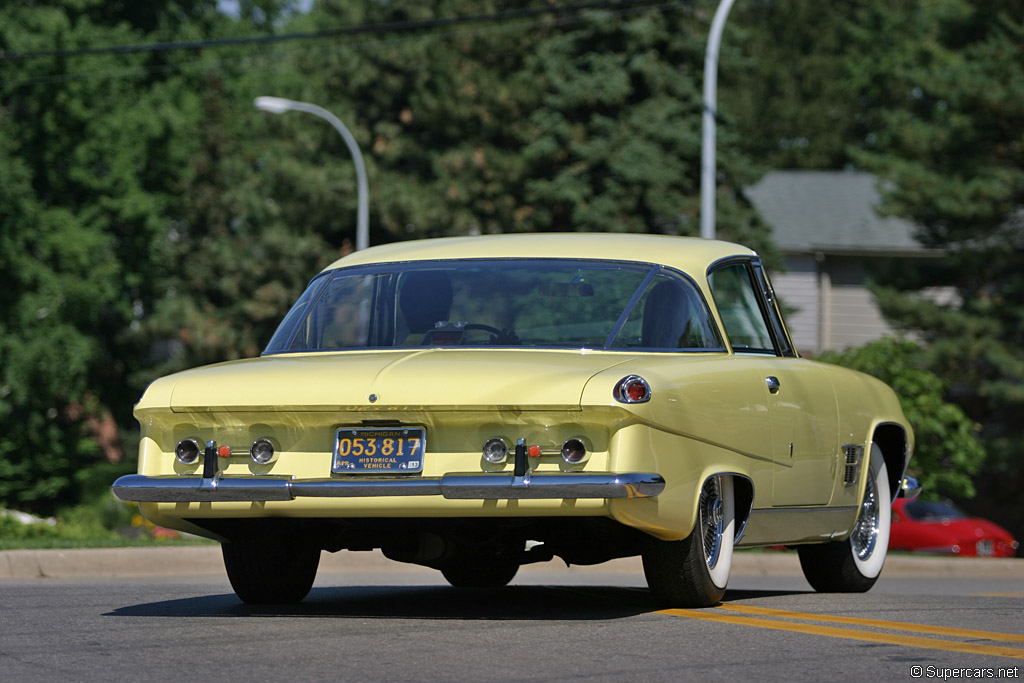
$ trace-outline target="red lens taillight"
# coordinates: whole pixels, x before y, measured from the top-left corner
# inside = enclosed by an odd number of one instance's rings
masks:
[[[613,391],[615,399],[623,403],[642,403],[650,400],[651,396],[651,390],[649,384],[641,377],[635,375],[631,375],[624,378],[617,383]]]

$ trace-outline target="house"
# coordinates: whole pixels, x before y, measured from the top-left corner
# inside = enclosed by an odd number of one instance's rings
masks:
[[[941,257],[941,250],[924,248],[915,238],[914,223],[898,218],[879,216],[875,210],[881,199],[877,177],[867,173],[844,171],[772,171],[747,190],[746,196],[772,230],[773,238],[784,259],[784,271],[772,274],[774,288],[783,306],[788,309],[787,322],[796,347],[805,355],[861,345],[895,332],[882,316],[867,285],[871,261],[881,258],[917,259]]]

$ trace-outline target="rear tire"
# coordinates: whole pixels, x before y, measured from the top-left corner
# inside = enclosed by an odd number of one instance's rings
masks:
[[[320,548],[307,542],[272,539],[246,539],[222,543],[222,552],[228,577],[232,587],[239,598],[247,604],[292,604],[300,602],[308,593],[316,577],[320,556]]]
[[[735,522],[733,483],[730,476],[715,476],[707,479],[701,491],[695,528],[688,538],[677,541],[665,541],[650,539],[642,554],[644,571],[650,590],[658,601],[669,606],[694,608],[709,607],[718,603],[724,594],[730,572],[733,549]]]
[[[891,517],[891,497],[887,469],[880,448],[873,444],[871,449],[868,478],[865,488],[865,494],[852,532],[847,540],[817,545],[806,545],[797,547],[802,569],[806,579],[817,592],[865,592],[872,587],[880,575],[888,549]]]

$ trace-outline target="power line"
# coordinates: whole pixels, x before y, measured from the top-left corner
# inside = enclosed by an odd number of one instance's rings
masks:
[[[663,0],[600,0],[536,8],[528,8],[485,14],[411,21],[388,22],[315,31],[271,35],[123,45],[23,52],[0,52],[0,61],[19,61],[48,57],[65,58],[92,55],[171,51],[273,43],[356,35],[413,32],[475,23],[494,22],[581,13],[591,10],[655,7],[664,4]]]

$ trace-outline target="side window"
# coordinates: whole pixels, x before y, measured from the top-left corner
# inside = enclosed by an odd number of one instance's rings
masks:
[[[776,297],[766,272],[760,264],[755,264],[754,269],[765,300],[768,305],[768,313],[771,324],[783,356],[794,356],[795,354],[789,340],[788,335],[784,326]]]
[[[736,353],[745,353],[776,354],[775,348],[769,328],[758,301],[757,288],[745,263],[738,263],[722,267],[709,275],[709,283],[727,335]]]
[[[616,348],[627,347],[657,349],[720,349],[724,347],[705,303],[693,285],[677,277],[660,273],[650,282],[612,346]]]
[[[343,276],[335,276],[327,285],[307,319],[305,328],[298,334],[292,345],[292,350],[307,350],[352,348],[366,346],[370,335],[371,317],[371,307],[375,282],[379,276],[354,274]]]

